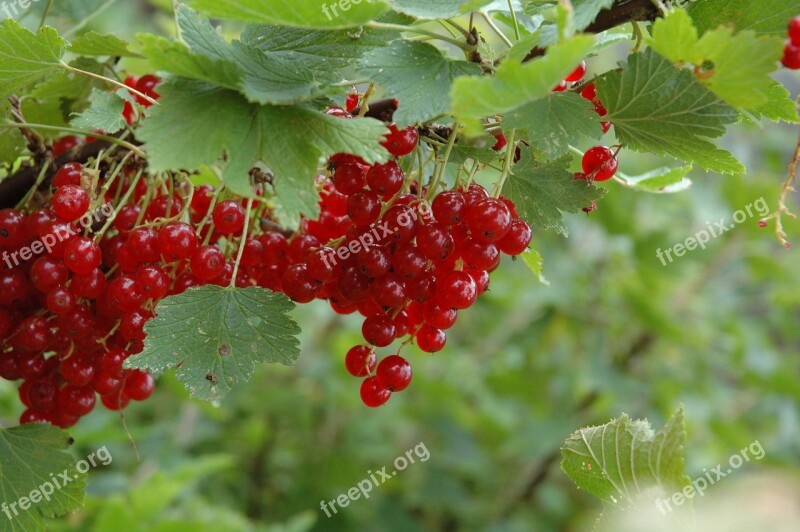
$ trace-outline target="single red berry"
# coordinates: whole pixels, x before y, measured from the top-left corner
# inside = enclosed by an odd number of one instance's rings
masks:
[[[191,271],[194,276],[205,281],[210,281],[221,275],[225,268],[225,257],[223,253],[217,246],[211,245],[207,245],[198,248],[192,253],[190,264]]]
[[[787,68],[791,70],[800,70],[800,44],[794,44],[790,41],[787,41],[781,63]]]
[[[115,411],[120,411],[127,407],[130,401],[130,398],[120,391],[115,391],[115,392],[101,396],[101,402],[108,410]],[[122,381],[120,381],[120,389],[122,386]]]
[[[454,325],[457,319],[458,313],[456,309],[441,307],[435,304],[427,303],[429,304],[424,305],[423,316],[426,323],[432,327],[444,330],[448,329]]]
[[[595,181],[605,181],[612,178],[616,173],[618,166],[618,162],[613,152],[610,148],[603,146],[595,146],[585,153],[582,160],[582,165],[583,171]]]
[[[791,19],[789,23],[788,30],[788,35],[792,43],[797,46],[800,46],[800,14]]]
[[[384,347],[389,345],[395,340],[396,332],[396,327],[393,320],[387,316],[373,316],[366,318],[362,326],[362,334],[368,344],[378,347]]]
[[[484,242],[494,242],[499,240],[505,236],[510,228],[512,218],[510,211],[503,201],[496,198],[487,198],[471,206],[468,211],[465,221],[473,237],[477,240]]]
[[[123,275],[113,279],[108,285],[107,294],[111,308],[115,310],[121,314],[139,309],[145,298],[134,277],[127,275]]]
[[[439,304],[447,308],[462,309],[468,308],[474,304],[477,298],[477,287],[475,282],[471,276],[465,272],[461,271],[453,271],[442,275],[437,281],[436,290],[436,297]]]
[[[372,246],[366,249],[357,254],[356,263],[360,272],[366,276],[373,279],[381,277],[385,275],[389,272],[391,265],[391,254],[388,248],[384,246]]]
[[[392,309],[405,307],[407,297],[407,290],[403,281],[397,276],[393,274],[389,274],[375,280],[372,286],[372,297],[375,302],[382,307]]]
[[[364,188],[366,184],[366,172],[363,166],[358,163],[346,163],[337,166],[333,176],[333,182],[337,191],[347,196],[355,193]]]
[[[568,85],[566,81],[561,81],[557,86],[552,89],[552,92],[564,92],[568,89]]]
[[[75,308],[76,302],[76,295],[68,288],[61,286],[59,286],[48,292],[46,301],[47,307],[50,311],[57,315],[63,315],[69,313]]]
[[[140,227],[133,230],[129,235],[125,244],[132,255],[139,262],[145,263],[148,262],[156,262],[160,260],[161,254],[159,240],[159,232],[150,227]]]
[[[380,215],[382,204],[380,199],[376,193],[371,191],[363,190],[350,195],[347,200],[348,215],[357,226],[368,226],[375,222]]]
[[[90,357],[78,354],[74,354],[62,361],[60,365],[59,371],[64,380],[76,386],[84,386],[89,384],[95,376],[95,367]]]
[[[408,361],[398,355],[390,355],[381,361],[376,370],[376,376],[378,381],[378,385],[392,392],[398,392],[407,388],[411,382],[412,378],[412,368]]]
[[[384,164],[377,164],[371,167],[367,173],[367,181],[371,190],[386,200],[392,197],[402,188],[405,178],[404,174],[398,164],[394,161],[390,161]]]
[[[360,391],[360,395],[363,403],[369,407],[376,408],[383,405],[390,399],[392,392],[381,386],[378,382],[377,377],[372,376],[365,379],[362,383]]]
[[[492,149],[497,152],[502,151],[506,147],[508,142],[506,136],[501,133],[495,136],[496,142],[493,146]]]
[[[532,230],[528,223],[523,220],[517,218],[512,221],[510,230],[497,244],[500,251],[508,255],[515,256],[519,255],[526,251],[532,239]]]
[[[411,279],[425,271],[428,265],[428,258],[419,250],[417,246],[410,244],[404,244],[395,250],[391,257],[391,266],[396,274],[405,279]]]
[[[63,261],[49,256],[38,258],[32,265],[29,275],[30,280],[34,287],[39,290],[46,293],[58,286],[66,283],[69,278],[69,271]]]
[[[75,162],[71,162],[63,165],[56,173],[52,182],[52,186],[57,188],[67,184],[79,186],[81,181],[81,176],[83,168],[82,164]]]
[[[468,266],[477,269],[492,271],[498,267],[500,260],[500,252],[497,245],[478,241],[471,238],[464,242],[461,251],[461,257]]]
[[[160,96],[155,89],[161,81],[157,76],[148,74],[140,77],[136,84],[135,89],[147,96],[157,100]],[[135,98],[139,103],[146,107],[152,105],[150,102],[136,95]]]
[[[71,288],[76,296],[91,299],[97,299],[106,292],[107,282],[104,274],[100,269],[96,269],[85,275],[73,275],[71,283]]]
[[[197,246],[197,236],[193,228],[184,222],[173,221],[161,228],[158,233],[158,249],[168,262],[184,260],[192,254]]]
[[[155,382],[152,376],[148,373],[137,369],[132,371],[125,381],[122,394],[127,397],[136,401],[144,401],[150,397],[154,391],[155,387]]]
[[[26,224],[27,218],[22,212],[16,209],[7,208],[0,211],[0,247],[7,248],[15,248],[20,246],[26,241],[28,236]]]
[[[64,250],[64,255],[63,259],[65,264],[72,272],[82,275],[86,275],[102,264],[102,254],[100,246],[91,239],[84,237],[76,237],[67,244]]]
[[[580,65],[571,73],[565,78],[565,81],[570,82],[576,82],[581,80],[585,75],[587,71],[586,65],[586,61],[581,61]]]
[[[136,205],[124,205],[119,211],[113,223],[114,227],[118,230],[121,235],[127,236],[132,231],[133,231],[139,218],[142,209]]]
[[[400,131],[394,123],[388,126],[390,133],[386,135],[386,139],[382,145],[393,155],[398,157],[407,155],[411,153],[417,145],[419,140],[419,134],[415,126],[410,126]]]
[[[302,263],[298,263],[287,268],[282,278],[282,283],[283,289],[286,295],[298,303],[307,303],[313,300],[316,296],[321,288],[320,284],[309,276],[307,265]]]
[[[145,298],[158,300],[166,296],[169,289],[169,276],[160,266],[148,266],[139,270],[136,277],[137,283],[141,290]]]
[[[351,348],[347,353],[345,359],[345,364],[346,368],[350,374],[356,377],[364,377],[370,375],[375,369],[377,363],[374,349],[366,345],[359,345]]]
[[[209,185],[201,185],[195,188],[190,203],[190,208],[194,214],[200,217],[204,216],[207,214],[211,204],[213,191],[214,189]]]
[[[596,86],[594,83],[589,83],[582,89],[581,93],[582,97],[593,102],[597,99]]]
[[[59,405],[67,414],[78,417],[85,416],[93,410],[96,401],[95,390],[90,386],[81,386],[67,385],[60,390],[58,396],[58,401]]]
[[[352,113],[357,108],[359,104],[360,98],[358,93],[352,93],[347,95],[346,100],[345,106],[348,113]]]
[[[146,337],[144,330],[144,325],[154,316],[151,312],[141,309],[123,315],[120,321],[119,331],[123,338],[128,341],[144,340]]]
[[[415,336],[418,347],[423,351],[429,353],[434,353],[440,351],[446,344],[446,333],[440,329],[427,325],[423,325],[417,332]]]
[[[67,184],[58,188],[53,197],[52,204],[53,209],[60,218],[66,221],[73,221],[81,217],[87,212],[90,202],[88,194],[80,186]]]
[[[215,225],[218,231],[223,234],[237,234],[241,232],[245,223],[245,211],[239,203],[231,200],[226,200],[216,205],[213,211],[212,218]]]
[[[441,261],[445,260],[452,255],[455,249],[455,243],[453,237],[444,225],[437,223],[430,223],[420,227],[417,233],[416,238],[417,247],[428,259],[436,261]]]

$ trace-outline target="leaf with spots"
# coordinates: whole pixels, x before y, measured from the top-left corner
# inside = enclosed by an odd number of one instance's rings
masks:
[[[682,490],[691,481],[684,473],[684,459],[683,454],[685,438],[684,414],[682,408],[656,433],[647,420],[632,420],[625,414],[604,425],[580,429],[568,438],[562,448],[562,469],[580,488],[608,503],[622,507],[634,506],[642,496],[646,497],[661,491],[663,497]]]
[[[259,363],[267,362],[291,365],[299,355],[297,336],[301,330],[288,315],[295,305],[285,297],[258,287],[240,289],[210,285],[192,289],[164,300],[156,307],[156,317],[146,325],[147,336],[144,351],[126,361],[126,366],[160,372],[168,368],[175,368],[177,377],[195,397],[211,401],[220,399],[237,383],[248,380]]]
[[[4,522],[3,530],[18,531],[45,530],[45,517],[61,516],[83,505],[85,491],[85,473],[79,473],[75,468],[75,460],[66,450],[73,441],[66,432],[48,424],[30,424],[0,430],[0,487],[8,513],[0,515],[0,522]]]

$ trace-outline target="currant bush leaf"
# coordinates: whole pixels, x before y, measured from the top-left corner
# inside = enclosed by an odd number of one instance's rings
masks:
[[[81,102],[86,101],[94,88],[102,88],[109,89],[111,85],[102,80],[65,70],[63,70],[36,84],[31,93],[34,98],[41,100],[61,99]],[[92,58],[80,57],[69,63],[70,66],[99,75],[110,75],[111,73],[106,63],[101,63]],[[74,107],[80,107],[76,103]]]
[[[295,306],[287,297],[256,287],[241,289],[208,285],[203,287],[191,288],[182,294],[166,298],[156,306],[156,317],[147,323],[144,351],[125,362],[127,366],[161,372],[168,368],[175,368],[177,377],[194,397],[211,401],[221,399],[235,384],[248,380],[258,364],[265,362],[292,365],[299,355],[298,325],[287,315]]]
[[[102,56],[125,57],[143,57],[139,54],[131,51],[128,47],[128,43],[113,35],[103,35],[93,31],[90,31],[78,37],[71,42],[69,47],[69,51],[75,54],[86,56]]]
[[[452,106],[457,119],[467,126],[467,133],[473,135],[480,134],[480,119],[485,116],[507,113],[529,102],[543,98],[574,69],[591,49],[595,41],[594,36],[582,35],[551,46],[544,57],[523,64],[519,62],[507,60],[501,63],[494,78],[472,76],[456,78],[452,91]]]
[[[592,24],[602,10],[612,7],[615,0],[573,0],[572,4],[574,12],[574,23],[577,30],[580,31]]]
[[[544,274],[544,263],[543,258],[539,252],[533,249],[529,249],[521,255],[522,260],[535,276],[540,283],[549,287],[550,283],[546,278]]]
[[[602,135],[600,120],[592,103],[576,93],[566,92],[550,94],[540,100],[527,104],[506,115],[502,125],[507,129],[527,129],[527,137],[530,141],[534,150],[548,160],[557,158],[569,151],[570,144],[581,138],[600,139]]]
[[[684,167],[672,168],[665,167],[655,169],[638,176],[626,176],[620,173],[617,176],[625,182],[628,187],[639,191],[662,194],[668,194],[681,192],[690,188],[693,184],[691,180],[685,177],[692,171],[693,166],[689,165]]]
[[[786,36],[787,22],[798,13],[798,5],[797,0],[774,0],[764,1],[742,0],[704,0],[699,2],[694,2],[689,5],[688,11],[701,33],[725,25],[733,25],[737,31],[753,30],[760,34],[771,34],[782,38]]]
[[[646,420],[632,420],[625,414],[604,425],[580,429],[567,439],[562,449],[562,470],[582,489],[610,504],[622,507],[634,506],[641,496],[654,496],[657,490],[668,496],[681,490],[690,483],[689,477],[684,474],[684,459],[683,454],[685,439],[684,416],[682,408],[658,432],[654,431]]]
[[[435,19],[455,17],[473,10],[477,10],[493,1],[490,0],[394,0],[393,4],[393,8],[397,11],[422,19]]]
[[[688,62],[696,64],[701,64],[703,60],[702,56],[695,48],[699,38],[697,30],[693,24],[691,18],[685,10],[677,10],[663,18],[656,20],[653,26],[650,46],[661,55],[675,63],[681,64]]]
[[[2,522],[6,523],[4,530],[45,530],[45,519],[64,515],[82,505],[85,493],[85,475],[75,469],[75,460],[66,450],[73,442],[67,433],[49,424],[28,424],[7,429],[0,429],[0,487],[13,519],[7,520],[7,515],[2,515]],[[44,491],[51,491],[44,483],[49,483],[54,490],[45,498]],[[53,478],[63,487],[56,490]],[[10,506],[16,502],[16,515]],[[27,502],[20,500],[27,497]]]
[[[782,85],[774,80],[768,90],[768,99],[766,103],[757,109],[753,109],[753,114],[758,118],[762,117],[775,122],[784,121],[788,123],[796,123],[800,122],[800,118],[798,115],[798,105],[792,98],[791,93]]]
[[[339,152],[353,153],[372,163],[385,160],[389,154],[380,145],[387,130],[383,123],[367,118],[343,120],[303,106],[280,106],[252,104],[236,92],[190,80],[176,80],[159,86],[160,105],[151,108],[150,115],[138,129],[137,135],[145,144],[151,170],[197,169],[202,166],[215,164],[226,154],[228,162],[223,171],[223,180],[235,193],[247,196],[253,195],[248,172],[260,160],[274,172],[276,192],[280,198],[282,221],[295,226],[301,214],[312,216],[317,212],[318,197],[313,186],[313,179],[323,159]]]
[[[107,133],[114,133],[125,127],[126,122],[123,116],[124,100],[114,92],[104,91],[93,89],[89,99],[91,103],[90,107],[74,118],[71,123],[74,127],[89,130],[99,129]]]
[[[413,124],[431,119],[448,110],[450,106],[450,92],[454,78],[466,75],[478,75],[482,72],[478,65],[464,61],[450,61],[435,47],[429,44],[404,40],[396,40],[388,47],[371,51],[362,58],[359,67],[360,72],[387,89],[387,96],[397,98],[402,104],[394,114],[394,121],[401,125]]]
[[[562,213],[577,213],[602,196],[605,192],[582,180],[575,180],[569,169],[573,157],[567,155],[553,161],[541,162],[534,159],[530,152],[524,151],[520,161],[514,168],[503,189],[503,194],[515,203],[522,218],[534,225],[560,233],[567,236],[568,231],[562,220]]]
[[[57,73],[62,67],[61,61],[66,49],[66,43],[53,28],[44,27],[35,34],[21,26],[11,18],[0,22],[0,98],[4,99],[15,91],[32,83],[44,77]]]
[[[737,121],[738,113],[696,80],[690,71],[679,69],[653,50],[649,49],[631,56],[624,70],[612,71],[596,80],[598,96],[609,111],[608,120],[613,122],[617,136],[624,145],[637,151],[671,156],[687,162],[695,162],[706,169],[723,173],[737,174],[744,172],[744,167],[728,152],[718,148],[706,139],[720,137],[725,133],[727,125]]]
[[[388,10],[390,6],[385,2],[378,0],[363,0],[359,3],[351,2],[347,10],[341,9],[338,2],[321,2],[317,0],[293,0],[289,2],[282,0],[192,0],[191,6],[213,18],[218,18],[265,24],[279,24],[289,26],[311,28],[344,28],[358,26],[376,18]]]

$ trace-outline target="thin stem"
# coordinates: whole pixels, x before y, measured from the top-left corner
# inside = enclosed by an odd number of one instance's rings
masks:
[[[40,29],[44,26],[45,20],[49,13],[53,3],[53,0],[48,0],[48,1],[45,7],[38,26],[38,29]]]
[[[245,224],[243,229],[242,236],[234,266],[230,287],[235,287],[238,272],[245,246],[250,220],[252,206],[253,204],[253,200],[247,200],[247,207],[245,215]]]
[[[518,19],[516,13],[514,9],[512,0],[508,0],[508,4],[511,14],[513,22],[516,40],[520,40],[521,36]]]
[[[118,205],[113,216],[110,216],[95,238],[99,242],[102,237],[111,225],[119,212],[124,205],[126,205],[131,195],[135,192],[136,186],[141,178],[144,171],[140,169],[135,177],[132,181],[122,200]]]
[[[429,187],[428,196],[435,194],[437,189],[443,178],[446,168],[446,166],[450,158],[458,133],[458,123],[456,122],[453,127],[443,158],[441,161],[436,174],[435,179],[431,186]]]
[[[146,154],[138,147],[133,144],[115,137],[90,131],[82,130],[74,128],[48,125],[42,124],[19,124],[12,122],[7,122],[4,124],[0,124],[0,128],[20,128],[29,127],[29,128],[70,133],[85,136],[89,136],[116,144],[132,151],[141,157],[146,159]]]
[[[26,194],[20,201],[17,205],[17,209],[21,206],[26,206],[30,200],[36,192],[43,181],[45,177],[50,164],[49,159],[43,165],[37,178],[33,185]]]
[[[373,22],[367,23],[366,27],[370,29],[381,30],[387,30],[409,32],[425,35],[444,41],[465,50],[471,50],[472,48],[467,44],[459,40],[444,36],[434,32],[420,28],[396,24]]]
[[[782,186],[782,190],[779,199],[777,210],[767,217],[761,220],[764,223],[772,219],[776,219],[776,227],[775,232],[778,238],[787,249],[792,248],[789,242],[785,231],[783,227],[782,218],[784,214],[797,220],[797,216],[788,208],[787,203],[790,194],[796,192],[794,185],[796,179],[798,168],[800,165],[800,137],[789,167],[789,174]]]
[[[513,47],[513,43],[500,29],[486,12],[480,11],[479,13],[484,19],[489,26],[503,41],[509,48]]]
[[[89,71],[85,71],[69,65],[65,63],[61,63],[61,66],[70,71],[103,81],[124,89],[133,94],[145,100],[154,105],[158,104],[157,100],[154,99],[135,89],[128,86],[121,82]]]
[[[446,22],[452,26],[454,28],[466,38],[470,38],[470,31],[465,28],[454,21],[450,19],[445,19],[444,22]]]
[[[515,140],[516,130],[512,130],[508,135],[508,145],[502,173],[499,181],[496,186],[493,196],[495,197],[499,197],[501,193],[508,176],[510,175],[512,165],[516,150]]]

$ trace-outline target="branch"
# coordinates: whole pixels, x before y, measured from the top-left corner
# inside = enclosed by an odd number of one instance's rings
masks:
[[[617,0],[611,8],[601,11],[593,23],[583,30],[584,33],[599,33],[630,22],[638,22],[653,21],[660,15],[660,11],[653,0]],[[523,63],[544,55],[545,50],[536,46],[523,60]]]

